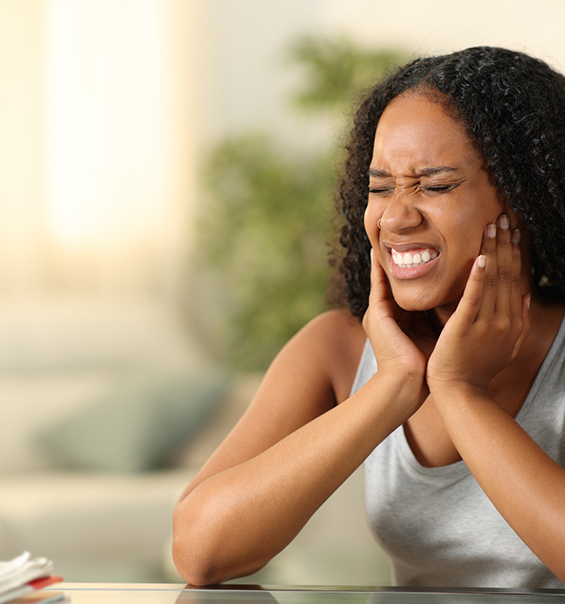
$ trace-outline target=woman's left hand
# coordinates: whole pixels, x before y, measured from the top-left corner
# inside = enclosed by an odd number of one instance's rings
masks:
[[[521,280],[520,230],[510,231],[509,216],[502,214],[496,224],[487,225],[484,232],[481,254],[474,262],[465,290],[456,310],[444,327],[428,363],[426,377],[431,393],[436,388],[451,387],[458,385],[468,385],[486,392],[492,379],[515,357],[529,330],[528,310],[529,304],[529,295],[521,295]]]
[[[520,285],[521,269],[519,231],[510,232],[507,215],[499,217],[497,225],[489,225],[485,230],[481,254],[474,264],[458,307],[446,323],[428,363],[426,376],[432,399],[452,443],[482,489],[503,518],[531,550],[561,581],[565,581],[565,470],[543,450],[505,408],[499,405],[489,394],[490,381],[515,358],[529,330],[528,308],[529,294],[523,296]]]

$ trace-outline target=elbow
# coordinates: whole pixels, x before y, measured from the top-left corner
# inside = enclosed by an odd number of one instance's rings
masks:
[[[226,518],[207,502],[206,506],[192,504],[187,507],[186,500],[178,504],[173,515],[173,538],[172,555],[175,566],[182,577],[189,584],[196,587],[217,585],[229,580],[250,575],[260,569],[268,562],[269,556],[263,555],[248,543],[242,547],[241,540],[233,533],[234,523],[231,513]],[[211,523],[204,520],[211,518],[216,519]]]
[[[206,545],[206,540],[189,530],[186,524],[178,516],[178,512],[176,509],[173,518],[173,532],[172,555],[174,564],[182,578],[189,584],[196,587],[203,587],[220,583],[225,579],[218,575],[217,560],[214,564],[214,557],[210,552],[210,547]]]
[[[179,573],[188,584],[195,587],[204,587],[218,585],[229,580],[247,576],[261,569],[266,564],[253,559],[247,560],[247,564],[243,563],[243,557],[238,556],[230,562],[230,557],[224,560],[225,548],[225,541],[222,547],[215,547],[204,540],[194,538],[178,530],[173,536],[172,558]]]
[[[173,547],[172,554],[174,563],[178,571],[184,580],[190,585],[196,587],[206,587],[220,584],[229,580],[249,575],[259,570],[263,565],[255,566],[245,570],[238,568],[227,569],[218,563],[218,557],[208,555],[204,552],[200,551],[196,552],[193,548],[188,547],[185,541],[179,537],[173,540]]]
[[[206,540],[196,528],[198,524],[193,516],[200,517],[205,517],[202,510],[196,510],[195,514],[189,513],[194,510],[194,506],[187,507],[186,499],[182,498],[177,503],[173,512],[172,525],[173,532],[172,549],[172,559],[177,570],[183,579],[190,585],[197,587],[202,587],[219,583],[221,581],[214,576],[212,565],[206,561]]]
[[[192,521],[179,511],[178,506],[173,516],[173,533],[172,556],[174,564],[182,578],[189,584],[195,587],[202,587],[217,585],[239,575],[230,573],[225,567],[227,562],[223,559],[225,555],[225,539],[220,539],[216,531],[211,534],[200,523]],[[206,514],[197,514],[195,516],[206,517]]]
[[[196,587],[204,587],[221,583],[224,579],[218,575],[216,567],[201,554],[197,555],[193,549],[187,546],[186,541],[179,536],[173,537],[173,545],[172,554],[174,563],[178,571],[184,580],[189,584]]]

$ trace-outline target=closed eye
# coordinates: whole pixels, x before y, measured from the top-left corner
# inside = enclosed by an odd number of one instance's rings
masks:
[[[451,191],[461,184],[459,183],[455,184],[435,185],[420,185],[420,189],[426,193],[433,195],[440,195]]]
[[[369,187],[369,194],[371,194],[379,196],[385,196],[393,193],[395,189],[395,187],[387,186],[389,187]]]
[[[439,195],[448,193],[458,187],[462,183],[458,182],[459,183],[419,185],[414,189],[414,192],[419,190],[429,195]],[[381,197],[388,196],[394,194],[396,187],[392,185],[386,186],[369,186],[369,194],[375,195]]]

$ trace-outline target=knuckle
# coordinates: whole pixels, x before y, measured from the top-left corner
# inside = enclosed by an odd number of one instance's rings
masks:
[[[468,303],[471,308],[475,308],[480,307],[482,299],[481,295],[476,294],[472,294],[468,296]]]
[[[494,254],[494,253],[496,246],[495,241],[490,239],[487,239],[484,245],[485,254],[490,255]]]
[[[509,267],[501,267],[498,271],[498,278],[501,282],[506,283],[510,282],[511,281],[513,276],[511,271]]]
[[[485,277],[485,286],[489,289],[495,289],[497,285],[497,278],[495,275],[491,274],[487,274]]]
[[[483,326],[483,328],[479,333],[479,335],[480,339],[484,341],[490,337],[492,333],[492,330],[485,326]]]
[[[502,316],[497,319],[496,324],[496,329],[501,333],[507,333],[511,330],[512,324],[512,322],[510,318],[506,316]]]

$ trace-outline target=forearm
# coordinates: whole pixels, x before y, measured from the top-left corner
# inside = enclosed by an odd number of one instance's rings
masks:
[[[403,422],[416,406],[415,399],[420,390],[409,380],[389,379],[384,375],[377,374],[354,396],[305,425],[260,454],[238,465],[212,476],[200,484],[179,503],[175,512],[175,560],[183,576],[192,583],[208,584],[251,573],[262,566],[289,543],[317,509],[365,459],[378,443]]]
[[[517,422],[485,394],[470,387],[451,388],[447,391],[433,390],[432,396],[451,438],[459,453],[493,504],[513,529],[547,567],[563,581],[565,580],[565,470],[551,459],[520,426]]]

